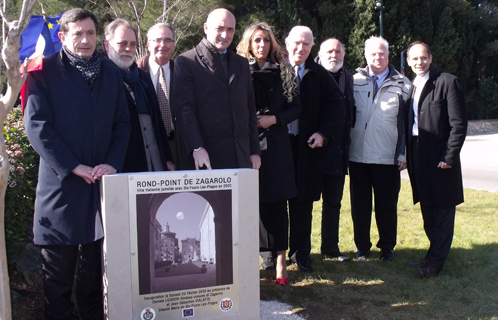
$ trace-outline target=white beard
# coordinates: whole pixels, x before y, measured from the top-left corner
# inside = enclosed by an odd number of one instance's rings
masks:
[[[343,61],[333,60],[331,61],[326,61],[328,62],[324,65],[323,66],[329,71],[333,73],[335,73],[341,69],[343,65]]]
[[[114,62],[120,69],[125,70],[129,69],[129,67],[133,64],[135,57],[133,54],[125,52],[121,53],[119,53],[115,50],[114,50],[112,46],[109,46],[108,57],[109,55],[110,60]],[[124,61],[120,58],[123,56],[128,56],[132,58],[130,61]]]

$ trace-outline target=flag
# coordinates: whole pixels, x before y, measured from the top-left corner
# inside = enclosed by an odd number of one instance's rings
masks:
[[[58,36],[60,24],[60,18],[62,14],[52,17],[47,17],[45,23],[43,16],[37,15],[32,16],[28,25],[22,34],[20,39],[21,47],[19,51],[21,64],[26,58],[32,56],[35,52],[42,53],[43,51],[43,57],[60,51],[62,45]]]

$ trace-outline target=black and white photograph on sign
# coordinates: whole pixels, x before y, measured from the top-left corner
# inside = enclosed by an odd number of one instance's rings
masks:
[[[139,289],[139,295],[222,285],[233,284],[232,216],[232,190],[215,190],[210,191],[143,194],[137,194],[137,230]]]

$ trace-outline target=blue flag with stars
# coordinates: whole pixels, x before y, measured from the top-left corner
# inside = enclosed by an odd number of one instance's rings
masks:
[[[21,64],[28,56],[29,58],[34,52],[35,54],[37,43],[42,40],[46,43],[45,44],[43,52],[43,57],[60,51],[62,45],[58,36],[60,24],[60,18],[62,14],[52,17],[46,17],[46,23],[42,16],[38,15],[32,16],[28,25],[22,34],[20,39],[21,47],[19,51]]]

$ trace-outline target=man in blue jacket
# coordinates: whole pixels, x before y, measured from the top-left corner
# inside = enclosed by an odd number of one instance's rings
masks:
[[[100,198],[98,181],[103,175],[115,173],[121,170],[125,156],[130,131],[124,88],[118,69],[108,60],[102,58],[95,50],[98,21],[92,13],[82,9],[68,10],[61,18],[59,36],[63,45],[62,52],[43,58],[42,69],[28,74],[26,90],[27,102],[25,112],[25,124],[28,137],[35,150],[41,155],[33,227],[35,244],[41,245],[44,277],[45,319],[73,319],[73,305],[71,298],[76,266],[76,296],[80,316],[86,320],[103,320],[102,269],[102,239],[104,235],[101,220]]]

